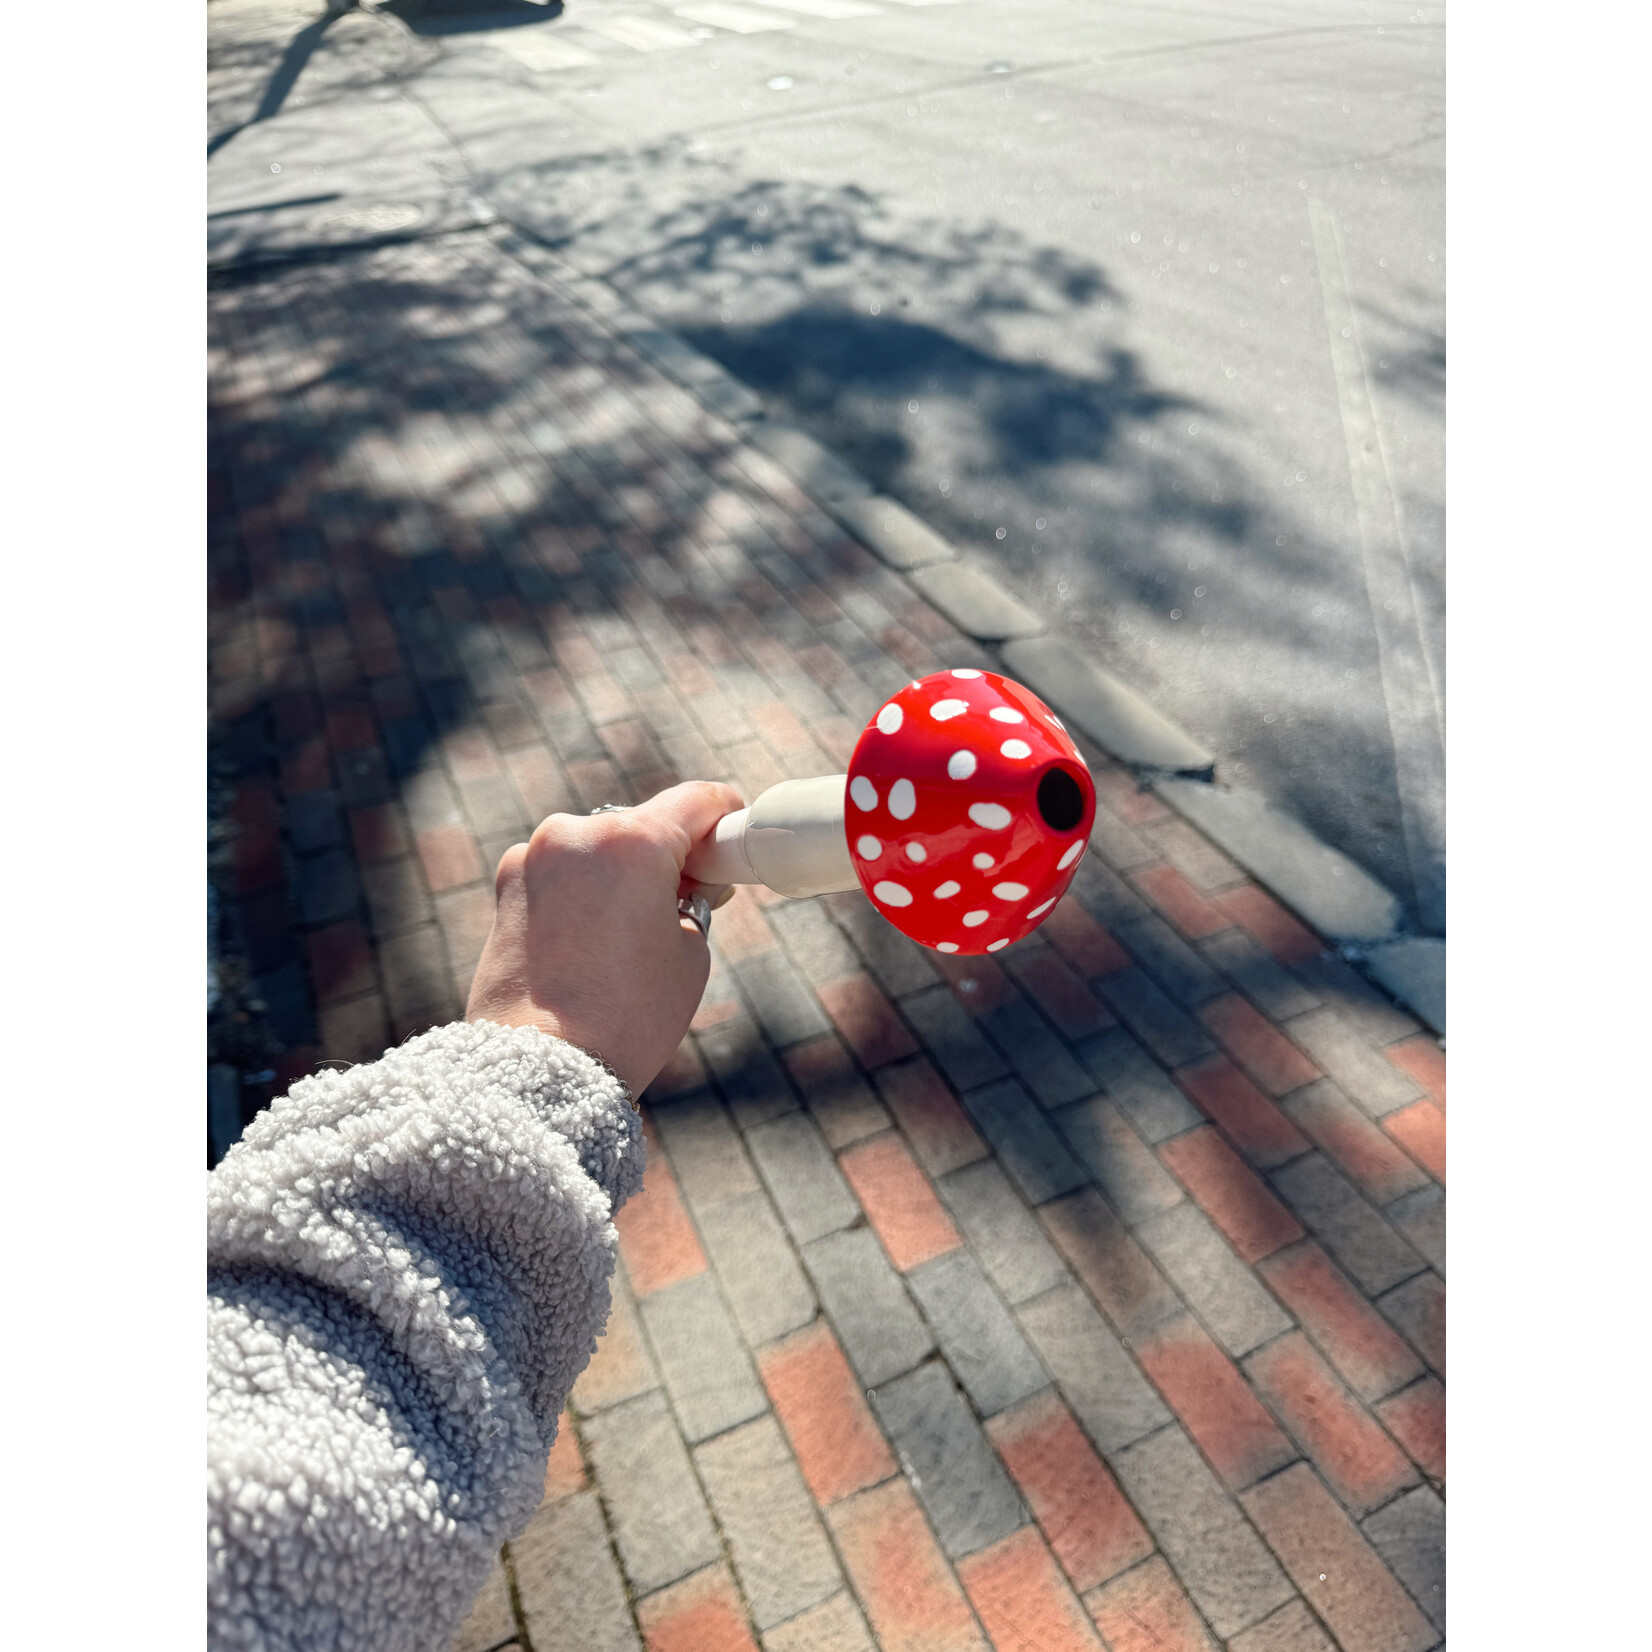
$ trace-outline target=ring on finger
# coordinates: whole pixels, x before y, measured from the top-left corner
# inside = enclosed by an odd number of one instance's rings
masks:
[[[677,909],[680,916],[690,919],[699,928],[703,938],[708,938],[711,919],[711,905],[703,895],[696,894],[679,898],[677,902]]]

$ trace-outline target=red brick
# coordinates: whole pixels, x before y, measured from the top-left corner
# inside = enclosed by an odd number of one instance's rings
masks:
[[[1144,1369],[1227,1486],[1235,1491],[1287,1463],[1297,1455],[1237,1368],[1188,1315],[1136,1341],[1134,1350]]]
[[[280,779],[282,790],[288,796],[323,788],[329,784],[330,772],[325,744],[318,738],[311,738],[283,753],[281,758]]]
[[[632,801],[631,791],[613,764],[604,758],[568,764],[567,775],[577,798],[577,812],[587,812],[608,803],[624,803]]]
[[[885,1068],[877,1074],[878,1087],[884,1099],[913,1146],[916,1155],[931,1176],[938,1176],[987,1156],[987,1149],[954,1095],[926,1057]]]
[[[1430,1100],[1424,1099],[1384,1119],[1382,1127],[1443,1185],[1446,1180],[1446,1121],[1444,1112]]]
[[[437,917],[455,972],[456,982],[462,980],[465,984],[459,995],[463,1003],[468,993],[468,979],[481,955],[492,927],[495,905],[494,888],[489,884],[447,891],[437,896],[435,903]]]
[[[408,839],[399,812],[394,805],[383,804],[352,809],[349,816],[353,844],[357,863],[364,866],[399,857],[409,851]]]
[[[559,1419],[557,1437],[549,1451],[545,1479],[545,1501],[554,1501],[583,1489],[585,1482],[585,1469],[578,1441],[568,1414],[565,1409]]]
[[[1098,798],[1114,815],[1127,824],[1138,825],[1165,818],[1170,810],[1150,791],[1141,789],[1134,777],[1125,770],[1116,768],[1100,768],[1091,770]]]
[[[1283,964],[1303,962],[1324,951],[1324,943],[1262,890],[1249,884],[1213,897],[1214,903],[1247,930]]]
[[[631,1197],[614,1218],[627,1273],[636,1295],[645,1296],[677,1281],[706,1271],[706,1262],[696,1234],[683,1206],[677,1184],[664,1156],[650,1144],[643,1188]]]
[[[1036,1528],[1026,1527],[957,1563],[957,1571],[996,1652],[1104,1652],[1084,1609],[1070,1589]]]
[[[789,708],[781,702],[776,701],[750,708],[747,715],[767,743],[776,751],[783,754],[791,752],[814,749],[814,741]]]
[[[428,884],[433,893],[477,882],[483,877],[484,869],[475,840],[468,828],[456,823],[427,829],[415,835],[415,842]]]
[[[1107,1580],[1151,1553],[1154,1543],[1063,1401],[1048,1391],[987,1421],[987,1430],[1075,1588],[1083,1591]]]
[[[575,709],[575,703],[565,680],[554,667],[522,674],[518,679],[518,685],[527,695],[530,701],[541,713],[551,715],[564,713]]]
[[[1412,1465],[1334,1374],[1300,1332],[1290,1332],[1249,1357],[1246,1363],[1248,1375],[1332,1487],[1357,1516],[1364,1516],[1417,1478]]]
[[[1286,1116],[1222,1055],[1215,1055],[1174,1072],[1176,1081],[1247,1159],[1266,1168],[1277,1165],[1307,1150],[1309,1143]]]
[[[1312,1241],[1267,1260],[1257,1271],[1356,1392],[1369,1401],[1388,1393],[1419,1375],[1423,1369],[1418,1357]]]
[[[970,1012],[977,1015],[1014,1001],[1017,996],[1015,989],[998,965],[990,959],[960,956],[954,957],[934,952],[930,961],[947,978],[958,1001]]]
[[[649,1652],[759,1652],[726,1564],[719,1563],[644,1598],[637,1604],[637,1616]]]
[[[1427,1182],[1422,1172],[1357,1106],[1332,1085],[1326,1084],[1301,1092],[1288,1103],[1293,1119],[1379,1207]]]
[[[1011,966],[1018,978],[1066,1038],[1077,1041],[1116,1023],[1115,1018],[1063,961],[1054,953],[1042,952],[1013,962]]]
[[[716,949],[723,958],[735,962],[778,948],[777,938],[757,903],[751,885],[739,885],[730,899],[717,910],[713,925]]]
[[[1306,1464],[1299,1464],[1242,1495],[1241,1502],[1307,1602],[1329,1625],[1343,1652],[1425,1652],[1439,1637],[1355,1526]]]
[[[1112,1652],[1216,1652],[1216,1645],[1191,1602],[1162,1557],[1155,1556],[1145,1564],[1086,1596],[1085,1604]]]
[[[1158,865],[1135,874],[1131,880],[1164,914],[1178,930],[1191,939],[1199,939],[1233,927],[1235,920],[1201,895],[1174,866]]]
[[[460,783],[497,774],[500,768],[499,758],[491,740],[485,732],[479,729],[467,729],[449,734],[442,742],[442,750],[453,776]]]
[[[742,1007],[737,999],[731,997],[715,1002],[702,1001],[691,1022],[691,1030],[696,1032],[705,1031],[737,1016],[742,1013]]]
[[[905,1479],[894,1479],[836,1507],[829,1517],[843,1560],[883,1652],[988,1652],[965,1599],[940,1550]]]
[[[352,920],[334,924],[310,934],[306,942],[317,1003],[327,1003],[345,999],[373,990],[377,983],[373,965],[372,948],[360,924]]]
[[[371,713],[363,706],[350,706],[329,712],[326,719],[326,735],[329,749],[336,754],[364,749],[377,743],[377,728]]]
[[[1433,1376],[1424,1376],[1422,1380],[1375,1407],[1378,1416],[1426,1474],[1438,1482],[1446,1479],[1446,1403],[1444,1386]]]
[[[1042,1206],[1037,1212],[1056,1246],[1121,1334],[1128,1337],[1174,1316],[1180,1309],[1179,1301],[1151,1261],[1093,1189],[1085,1189]]]
[[[527,744],[506,754],[505,763],[517,791],[535,824],[554,813],[572,812],[574,805],[572,793],[548,750],[543,745]]]
[[[234,843],[235,890],[242,895],[280,883],[282,876],[277,805],[273,786],[265,779],[245,781],[236,790],[230,813],[237,830]]]
[[[388,1046],[384,1008],[378,993],[372,993],[331,1005],[319,1006],[319,1034],[326,1059],[356,1064],[379,1060]]]
[[[961,1238],[924,1174],[898,1136],[888,1133],[847,1150],[838,1162],[856,1194],[893,1265],[902,1272],[962,1245]]]
[[[1211,1001],[1198,1011],[1201,1021],[1252,1079],[1277,1098],[1322,1076],[1318,1067],[1247,1001],[1233,993]]]
[[[1423,1087],[1444,1111],[1446,1105],[1446,1055],[1432,1035],[1419,1034],[1385,1048],[1383,1052],[1389,1061]]]
[[[579,1412],[588,1415],[656,1388],[657,1381],[647,1353],[634,1307],[621,1279],[615,1283],[608,1321],[598,1337],[595,1350],[570,1395]]]
[[[1247,1262],[1251,1264],[1303,1236],[1304,1229],[1212,1126],[1202,1126],[1161,1146],[1160,1156]]]
[[[805,1480],[818,1503],[828,1505],[889,1477],[895,1470],[895,1461],[829,1325],[822,1320],[759,1354],[760,1375],[792,1446]]]
[[[683,1094],[707,1083],[704,1066],[692,1041],[686,1037],[647,1088],[649,1094],[662,1097]]]
[[[1043,921],[1040,931],[1052,946],[1087,979],[1101,977],[1130,966],[1134,959],[1088,912],[1071,894],[1063,897]]]
[[[919,1049],[916,1041],[883,993],[867,975],[860,974],[816,988],[819,997],[835,1025],[862,1064],[870,1070],[914,1054]]]

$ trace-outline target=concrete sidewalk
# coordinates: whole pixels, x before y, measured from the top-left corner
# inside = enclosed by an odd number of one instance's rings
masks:
[[[1103,804],[1076,890],[1031,939],[990,960],[949,960],[907,944],[856,895],[798,902],[742,895],[713,922],[714,973],[690,1038],[645,1103],[653,1147],[645,1191],[619,1217],[623,1266],[609,1332],[569,1404],[536,1520],[503,1556],[458,1646],[788,1652],[939,1648],[1423,1652],[1444,1632],[1444,1058],[1435,1038],[1363,982],[1184,821],[1097,749],[1087,749]],[[729,778],[751,795],[778,778],[837,770],[883,697],[925,671],[994,663],[731,425],[625,342],[638,319],[495,227],[220,275],[211,294],[211,720],[227,825],[222,880],[226,1009],[265,1068],[238,1073],[246,1107],[323,1061],[372,1059],[391,1041],[457,1016],[491,916],[493,862],[547,812],[637,799],[681,777]]]

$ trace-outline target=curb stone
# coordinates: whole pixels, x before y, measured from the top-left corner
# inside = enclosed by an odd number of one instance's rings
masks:
[[[1119,760],[1301,918],[1444,1038],[1445,941],[1401,934],[1402,908],[1398,898],[1361,866],[1256,794],[1216,784],[1216,756],[1064,637],[1021,634],[1022,617],[1038,620],[990,577],[960,566],[952,544],[896,501],[873,491],[849,466],[810,436],[766,419],[760,399],[709,356],[647,320],[608,282],[574,269],[520,225],[509,225],[500,244],[530,270],[548,275],[607,317],[636,317],[636,324],[620,328],[627,341],[692,394],[738,424],[816,501],[959,628],[997,647],[1006,668]],[[765,429],[776,433],[773,442],[757,440]]]
[[[277,203],[267,208],[230,209],[207,223],[207,267],[210,274],[324,255],[329,256],[482,228],[497,222],[497,216],[486,202],[469,194],[452,194],[419,200],[353,197],[324,202]]]

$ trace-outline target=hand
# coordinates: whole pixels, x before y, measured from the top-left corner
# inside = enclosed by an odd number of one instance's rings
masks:
[[[540,1028],[605,1060],[638,1097],[677,1049],[696,1011],[709,973],[709,950],[696,924],[676,911],[678,895],[699,888],[681,875],[688,850],[725,815],[745,805],[732,786],[692,781],[668,789],[635,808],[590,816],[550,815],[526,843],[506,850],[496,873],[497,912],[471,988],[466,1019]]]

